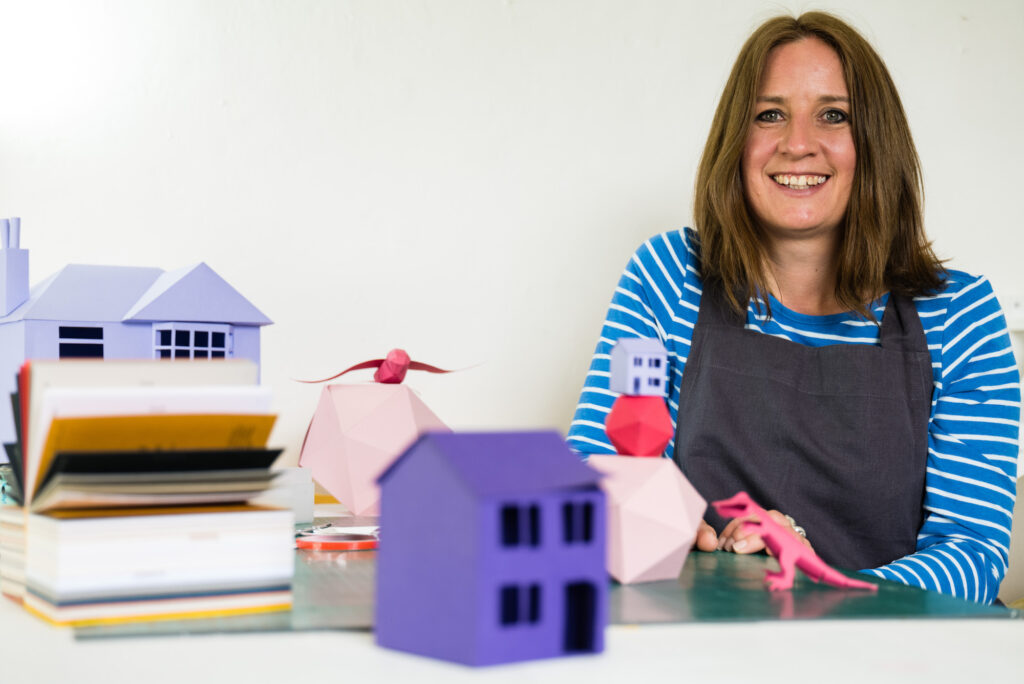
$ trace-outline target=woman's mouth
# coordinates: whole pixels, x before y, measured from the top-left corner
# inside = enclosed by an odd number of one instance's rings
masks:
[[[779,174],[770,176],[777,184],[795,190],[802,190],[825,183],[829,177],[825,175],[787,174]]]

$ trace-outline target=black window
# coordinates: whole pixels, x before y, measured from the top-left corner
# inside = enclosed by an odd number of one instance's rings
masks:
[[[519,590],[517,586],[509,585],[501,588],[500,593],[500,620],[502,625],[512,625],[519,621]]]
[[[592,502],[567,502],[562,505],[563,539],[566,544],[589,544],[593,539],[594,515],[594,507]]]
[[[231,338],[227,332],[210,330],[211,327],[227,327],[184,323],[168,323],[157,326],[154,337],[154,356],[158,358],[189,359],[225,358],[233,355],[228,347]]]
[[[518,506],[503,506],[501,513],[502,535],[502,544],[505,546],[519,546],[519,510]]]
[[[503,585],[499,591],[499,621],[502,626],[510,626],[518,624],[536,624],[540,621],[541,613],[541,586],[535,582],[525,586],[513,585]]]
[[[500,512],[501,542],[503,546],[510,547],[522,546],[539,547],[541,540],[541,524],[540,509],[537,504],[524,505],[512,504],[502,506]]]
[[[59,326],[58,332],[59,336],[58,348],[59,358],[104,358],[103,327],[69,326]]]

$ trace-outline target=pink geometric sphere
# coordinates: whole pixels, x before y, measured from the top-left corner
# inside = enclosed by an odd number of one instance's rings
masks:
[[[618,397],[606,419],[605,430],[610,441],[620,455],[641,456],[660,456],[673,435],[672,423],[664,398],[660,396],[641,396],[623,395]]]
[[[375,479],[424,431],[450,430],[407,385],[401,384],[368,383],[364,384],[333,384],[325,387],[308,429],[299,458],[299,466],[311,468],[313,478],[355,515],[379,515],[380,493]]]
[[[707,506],[706,502],[670,458],[642,459],[594,455],[587,460],[588,464],[606,476],[600,481],[608,501],[608,571],[613,578],[623,584],[673,579],[677,578],[696,538],[697,532]]]

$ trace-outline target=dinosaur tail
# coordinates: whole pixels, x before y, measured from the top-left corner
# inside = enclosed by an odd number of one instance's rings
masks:
[[[862,589],[873,591],[877,591],[877,585],[864,581],[849,578],[826,564],[822,563],[820,565],[816,564],[814,568],[808,567],[804,567],[799,564],[801,570],[815,582],[823,581],[830,585],[838,587]]]

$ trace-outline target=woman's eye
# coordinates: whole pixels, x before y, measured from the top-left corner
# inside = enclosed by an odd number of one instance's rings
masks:
[[[780,111],[776,109],[767,110],[760,113],[756,116],[756,120],[760,122],[772,123],[780,121],[782,116]]]
[[[846,122],[848,119],[848,115],[841,110],[835,109],[830,109],[824,113],[823,118],[829,123],[837,124]]]

